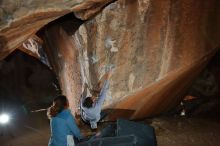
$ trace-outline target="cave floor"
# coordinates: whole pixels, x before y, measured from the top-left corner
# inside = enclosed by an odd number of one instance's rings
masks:
[[[158,146],[210,146],[220,146],[220,120],[214,119],[193,118],[177,117],[160,117],[162,118],[157,118],[153,119],[151,125],[155,128]]]
[[[145,123],[152,125],[155,129],[158,146],[187,146],[185,145],[192,146],[216,146],[220,145],[220,118],[194,117],[184,117],[176,116],[178,117],[170,116],[165,116],[149,119],[144,120]],[[44,125],[41,120],[41,124],[34,124],[28,123],[33,128],[28,128],[18,124],[14,125],[13,133],[11,130],[11,136],[9,132],[2,136],[0,136],[1,146],[15,146],[19,145],[26,146],[45,146],[47,145],[50,134],[49,126],[49,122],[45,120]],[[88,126],[84,126],[81,130],[84,135],[92,134],[88,128]],[[34,119],[39,118],[46,115],[37,114]],[[103,127],[109,123],[105,123],[99,126]],[[37,120],[32,120],[35,121]]]

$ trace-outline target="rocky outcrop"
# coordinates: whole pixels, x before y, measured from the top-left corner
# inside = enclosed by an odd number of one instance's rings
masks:
[[[50,26],[44,30],[43,37],[45,44],[44,48],[45,48],[54,71],[55,71],[59,81],[62,90],[62,94],[66,95],[69,100],[69,104],[71,109],[73,113],[76,112],[77,108],[78,102],[77,102],[80,97],[81,93],[81,82],[80,67],[78,61],[78,52],[75,46],[71,36],[68,35],[60,25],[55,24]]]
[[[85,19],[89,18],[101,10],[105,5],[112,0],[50,0],[42,1],[30,0],[26,1],[22,0],[2,0],[0,3],[0,60],[6,56],[15,49],[21,45],[21,43],[29,38],[33,35],[41,28],[48,23],[68,13],[72,12],[76,12],[78,17]]]
[[[99,80],[109,67],[113,68],[113,75],[111,80],[107,98],[105,104],[106,108],[134,110],[131,118],[142,118],[146,116],[154,115],[167,110],[180,101],[183,95],[195,77],[202,69],[216,51],[220,41],[219,29],[220,19],[219,10],[220,2],[215,0],[207,1],[195,1],[191,0],[187,1],[179,1],[167,0],[163,1],[157,0],[139,0],[135,1],[131,0],[119,0],[108,6],[98,15],[81,26],[74,36],[75,42],[79,50],[80,56],[80,62],[82,70],[82,81],[88,83],[91,89],[95,86]]]
[[[181,0],[177,1],[171,0],[119,0],[109,4],[110,0],[100,0],[68,1],[41,2],[31,1],[29,2],[35,6],[33,11],[24,16],[9,22],[1,24],[2,28],[0,32],[1,45],[0,58],[7,54],[32,35],[44,25],[60,16],[73,11],[78,18],[84,19],[91,18],[75,32],[71,33],[64,29],[62,25],[54,23],[46,27],[43,31],[43,37],[48,58],[59,79],[63,93],[69,98],[72,110],[76,112],[81,91],[81,86],[86,83],[90,89],[94,89],[101,78],[109,69],[113,69],[113,74],[105,103],[105,109],[112,109],[117,111],[112,114],[113,118],[125,115],[130,118],[141,118],[154,115],[160,113],[169,109],[179,102],[194,79],[205,66],[209,60],[215,53],[220,43],[220,1],[216,0],[203,1],[187,0],[189,1]],[[105,6],[106,6],[99,15],[93,16]]]

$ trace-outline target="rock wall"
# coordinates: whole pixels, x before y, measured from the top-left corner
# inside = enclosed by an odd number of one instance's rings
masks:
[[[98,12],[108,3],[113,0],[1,0],[0,3],[0,59],[3,59],[5,57],[15,49],[21,45],[24,41],[28,39],[32,36],[45,25],[54,20],[68,13],[76,12],[78,17],[83,19],[87,19],[94,15]]]
[[[78,53],[77,49],[76,49],[71,36],[67,35],[67,34],[61,26],[62,25],[55,25],[57,24],[49,26],[45,29],[43,35],[44,35],[43,39],[45,43],[44,48],[46,49],[46,53],[48,54],[49,61],[51,62],[53,70],[55,71],[59,81],[62,90],[62,94],[67,96],[69,100],[70,107],[72,112],[75,113],[77,109],[77,102],[80,96],[81,92],[81,82],[80,67],[78,63]]]
[[[1,8],[0,39],[0,58],[3,58],[29,38],[43,26],[49,22],[69,12],[75,12],[76,16],[84,20],[90,18],[87,22],[84,23],[72,37],[60,25],[55,23],[48,26],[44,34],[44,40],[46,45],[46,52],[51,64],[59,79],[63,93],[70,99],[71,107],[74,113],[78,106],[78,102],[81,91],[81,85],[87,83],[90,89],[94,89],[98,82],[110,67],[113,69],[113,73],[104,108],[106,109],[110,108],[121,112],[112,112],[113,117],[122,117],[124,113],[130,118],[141,118],[154,115],[160,113],[169,109],[179,102],[195,77],[205,66],[209,60],[216,52],[220,42],[220,1],[216,0],[203,1],[187,0],[122,0],[115,1],[110,4],[111,0],[71,0],[59,1],[55,0],[51,1],[23,1],[22,5],[15,3],[20,1],[9,1],[3,0],[0,4]],[[93,16],[103,8],[105,8],[98,15]],[[16,5],[15,8],[7,7]]]
[[[220,41],[219,28],[220,21],[219,8],[220,2],[215,0],[206,1],[182,0],[177,1],[169,0],[118,0],[108,6],[98,15],[81,26],[74,36],[74,40],[79,50],[80,58],[82,81],[88,83],[90,88],[94,88],[98,81],[110,66],[113,68],[113,75],[111,79],[110,86],[104,108],[123,109],[133,110],[134,112],[131,118],[141,118],[157,114],[170,108],[180,100],[194,78],[201,70],[216,51],[216,47],[218,46]]]

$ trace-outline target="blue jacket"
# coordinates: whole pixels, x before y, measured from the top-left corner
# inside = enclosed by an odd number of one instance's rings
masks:
[[[62,113],[57,114],[57,116],[52,118],[50,121],[51,133],[51,137],[48,146],[67,146],[67,135],[72,135],[77,138],[80,139],[82,138],[82,136],[79,129],[76,124],[75,120],[72,115],[69,109],[66,109],[61,112]]]

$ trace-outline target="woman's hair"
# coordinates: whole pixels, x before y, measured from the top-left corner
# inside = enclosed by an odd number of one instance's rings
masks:
[[[86,97],[86,98],[83,103],[83,106],[89,108],[91,108],[93,104],[93,102],[92,97]]]
[[[68,105],[68,101],[66,97],[67,96],[61,95],[57,96],[53,101],[53,105],[50,107],[48,109],[47,115],[49,119],[56,116],[56,115],[65,109]]]

